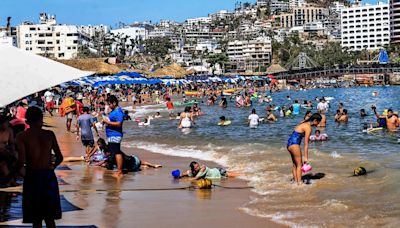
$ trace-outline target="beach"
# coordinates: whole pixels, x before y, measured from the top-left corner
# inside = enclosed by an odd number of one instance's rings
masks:
[[[73,226],[94,225],[98,227],[177,227],[181,225],[186,225],[192,227],[247,227],[279,227],[283,226],[266,219],[248,215],[240,208],[256,194],[247,189],[226,189],[217,187],[211,190],[150,190],[154,189],[171,189],[189,186],[190,182],[183,180],[176,181],[170,176],[170,172],[175,169],[185,170],[193,159],[156,154],[142,149],[122,148],[126,154],[136,154],[142,159],[164,165],[159,169],[146,169],[136,173],[129,173],[120,180],[111,177],[112,171],[97,167],[88,166],[82,162],[75,162],[63,163],[61,167],[68,167],[72,170],[57,170],[56,173],[65,183],[60,185],[60,192],[71,204],[83,210],[64,212],[62,219],[57,221],[57,225]],[[76,135],[72,133],[66,133],[64,123],[64,117],[45,118],[45,122],[56,134],[64,157],[82,156],[84,149],[80,142],[75,140]],[[230,178],[217,183],[223,186],[238,187],[246,187],[248,182],[238,179]],[[21,219],[0,223],[0,225],[21,225]],[[208,161],[204,163],[211,167],[219,165]]]

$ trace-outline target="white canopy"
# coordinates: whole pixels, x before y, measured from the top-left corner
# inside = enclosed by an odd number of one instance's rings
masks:
[[[93,74],[92,72],[85,72],[57,62],[11,46],[0,45],[0,89],[1,93],[0,100],[0,108],[26,96],[34,93],[60,84],[69,81]]]

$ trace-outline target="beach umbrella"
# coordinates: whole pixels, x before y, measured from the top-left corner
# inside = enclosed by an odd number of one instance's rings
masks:
[[[237,82],[237,81],[231,78],[228,78],[223,81],[227,83],[236,84]]]
[[[82,71],[77,69],[35,54],[10,46],[4,45],[0,45],[0,60],[1,64],[0,71],[1,78],[0,89],[4,95],[0,97],[0,106],[5,106],[15,101],[23,98],[36,92],[41,91],[60,84],[69,81],[93,74],[93,72]]]

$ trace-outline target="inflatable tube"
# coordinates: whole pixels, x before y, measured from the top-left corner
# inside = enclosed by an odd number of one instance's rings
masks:
[[[324,97],[326,101],[330,101],[336,99],[333,97]]]
[[[378,127],[374,128],[369,128],[367,129],[367,133],[370,133],[380,131],[384,129],[383,127]]]
[[[228,126],[232,123],[231,122],[230,120],[227,120],[223,123],[225,124],[218,123],[218,126]]]
[[[231,94],[235,92],[235,89],[226,89],[228,90],[223,90],[223,93],[231,93]]]
[[[198,96],[201,94],[199,92],[195,91],[190,91],[192,92],[186,91],[185,94],[187,96]]]
[[[189,106],[193,105],[193,104],[197,102],[194,101],[189,101],[184,103],[180,102],[173,102],[174,107]]]

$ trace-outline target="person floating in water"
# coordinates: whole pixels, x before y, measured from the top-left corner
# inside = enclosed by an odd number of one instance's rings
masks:
[[[240,173],[231,171],[227,171],[226,169],[222,168],[210,168],[205,165],[199,163],[195,161],[194,161],[190,163],[190,170],[188,170],[184,172],[179,176],[182,177],[189,177],[193,179],[194,180],[205,179],[209,179],[213,180],[218,179],[230,177],[236,177],[240,176]]]
[[[311,141],[326,141],[328,139],[328,135],[324,133],[322,135],[320,131],[321,130],[316,130],[315,133],[315,135],[311,135],[310,138]]]
[[[61,219],[61,209],[59,192],[57,179],[54,170],[63,160],[63,158],[55,134],[51,131],[42,129],[43,123],[43,113],[38,107],[30,107],[27,111],[26,116],[27,122],[31,128],[17,135],[17,145],[19,158],[18,162],[18,166],[21,170],[21,174],[25,172],[23,187],[23,200],[22,204],[23,218],[23,223],[33,223],[33,227],[42,227],[42,221],[44,220],[47,227],[56,227],[54,220]]]
[[[363,117],[361,118],[368,116],[365,110],[366,109],[361,109],[360,112],[360,117]]]
[[[291,156],[293,164],[292,173],[293,171],[293,178],[296,183],[300,186],[302,178],[302,173],[301,168],[303,163],[302,160],[302,153],[300,147],[302,139],[305,138],[304,143],[304,163],[308,163],[308,148],[310,136],[312,131],[312,127],[316,127],[320,123],[322,118],[320,114],[314,113],[307,121],[303,121],[302,123],[295,127],[294,131],[288,139],[287,148]]]

